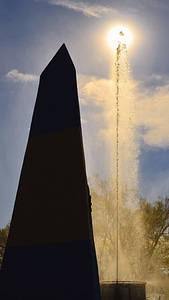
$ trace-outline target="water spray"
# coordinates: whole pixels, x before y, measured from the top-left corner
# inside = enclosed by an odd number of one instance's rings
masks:
[[[120,79],[120,57],[122,49],[126,48],[126,45],[121,43],[120,38],[118,42],[118,46],[116,49],[116,281],[118,284],[119,278],[119,119],[120,115],[119,110],[119,97],[120,85],[119,87]],[[119,37],[123,37],[124,35],[123,31],[120,31],[119,33]]]
[[[145,286],[145,282],[135,281],[132,280],[139,279],[137,272],[133,271],[134,265],[137,269],[137,260],[140,256],[140,245],[134,236],[134,243],[130,245],[135,248],[130,258],[126,255],[130,255],[131,248],[129,247],[124,248],[126,242],[132,243],[133,241],[133,236],[130,240],[125,239],[124,242],[121,238],[123,237],[122,232],[124,224],[122,218],[135,207],[136,203],[137,179],[138,172],[137,149],[137,145],[135,137],[134,116],[134,104],[130,86],[131,80],[130,75],[130,70],[127,58],[127,50],[131,41],[132,35],[125,27],[117,26],[111,30],[108,36],[108,41],[113,51],[113,55],[115,58],[115,66],[114,71],[115,79],[113,82],[114,86],[113,103],[114,111],[113,109],[112,114],[115,130],[113,135],[114,141],[112,147],[114,155],[113,156],[114,169],[112,169],[115,182],[115,215],[115,232],[115,273],[113,268],[110,269],[110,279],[115,276],[115,281],[102,281],[101,288],[102,300],[127,300],[146,300]],[[132,212],[129,216],[129,225],[135,229],[136,237],[142,237],[142,232],[138,226],[140,226],[140,220],[138,215],[133,219]],[[133,257],[135,259],[131,261]]]

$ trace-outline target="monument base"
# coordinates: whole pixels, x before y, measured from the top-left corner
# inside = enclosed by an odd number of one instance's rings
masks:
[[[146,283],[144,282],[131,282],[133,281],[127,282],[123,282],[121,281],[117,282],[109,281],[104,281],[106,282],[101,282],[100,286],[101,288],[101,299],[104,300],[146,300],[146,293],[145,289]]]

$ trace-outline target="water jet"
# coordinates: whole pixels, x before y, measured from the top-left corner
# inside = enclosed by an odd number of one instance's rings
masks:
[[[115,189],[115,202],[114,206],[115,210],[115,215],[114,219],[115,225],[115,235],[114,239],[115,247],[115,252],[111,255],[115,257],[114,274],[112,274],[112,278],[101,281],[101,292],[102,300],[146,300],[146,294],[145,290],[146,284],[144,281],[138,281],[139,279],[136,274],[128,275],[123,264],[122,253],[124,250],[125,246],[122,247],[121,234],[121,226],[120,222],[122,218],[122,206],[124,209],[128,207],[132,208],[136,206],[135,192],[137,189],[138,163],[137,155],[138,155],[134,124],[133,120],[134,116],[133,103],[130,89],[128,87],[130,79],[129,74],[130,73],[129,66],[127,59],[127,43],[125,43],[125,30],[118,28],[115,53],[114,84],[114,94],[113,98],[114,104],[114,115],[111,116],[114,124],[110,126],[115,128],[114,132],[113,141],[114,145],[112,145],[113,151],[113,161],[110,165],[114,168],[113,174]],[[126,189],[125,205],[121,205],[122,201],[122,195],[124,189]],[[128,247],[131,248],[126,259],[129,263],[130,257],[130,253],[133,249],[134,245],[132,244]],[[138,228],[140,223],[134,225]],[[140,246],[139,251],[141,256],[141,248]],[[122,269],[124,274],[126,272],[125,276],[122,275]],[[139,227],[140,234],[141,234],[141,230]]]

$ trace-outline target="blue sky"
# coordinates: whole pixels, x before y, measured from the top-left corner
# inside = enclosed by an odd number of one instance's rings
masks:
[[[113,62],[111,49],[106,43],[106,35],[110,28],[118,24],[129,26],[134,35],[134,41],[128,52],[129,60],[133,78],[134,94],[136,101],[136,122],[139,129],[140,152],[139,161],[139,168],[140,178],[139,187],[141,194],[151,201],[156,200],[158,196],[169,196],[169,127],[168,123],[169,111],[169,61],[168,57],[169,45],[169,2],[164,0],[118,0],[71,1],[65,0],[0,0],[0,146],[0,227],[4,226],[11,218],[21,168],[28,136],[32,114],[37,92],[39,75],[62,44],[65,43],[76,66],[85,149],[87,169],[88,175],[99,172],[102,177],[106,172],[106,166],[107,162],[105,145],[98,138],[99,132],[105,125],[103,119],[104,106],[106,99],[106,89],[111,80],[110,73]]]

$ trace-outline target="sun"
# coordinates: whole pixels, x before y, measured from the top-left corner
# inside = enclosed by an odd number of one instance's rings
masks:
[[[119,25],[111,29],[108,33],[107,39],[108,43],[113,50],[116,50],[119,45],[119,44],[123,45],[127,48],[129,47],[133,39],[133,37],[132,33],[127,27]]]

